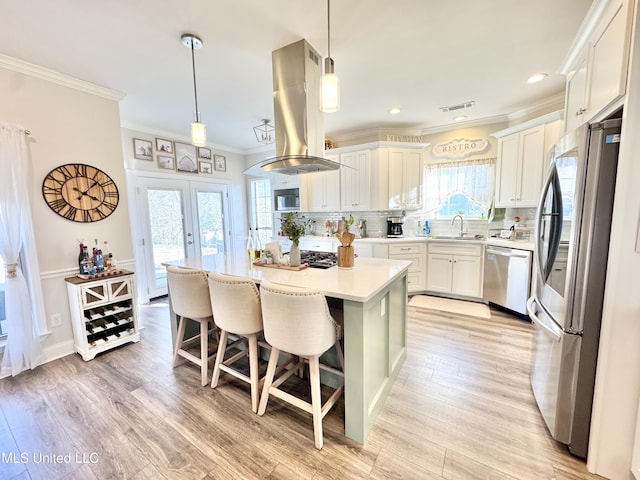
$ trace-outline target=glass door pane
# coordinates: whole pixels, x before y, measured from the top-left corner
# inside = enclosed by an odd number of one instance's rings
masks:
[[[228,249],[229,235],[226,223],[228,217],[227,194],[228,189],[226,185],[183,180],[139,177],[137,181],[141,200],[139,207],[141,221],[140,232],[142,237],[140,242],[143,246],[145,277],[150,299],[167,294],[166,268],[161,264],[168,261],[218,253],[226,253]]]
[[[189,207],[185,203],[186,198],[188,202],[188,183],[172,181],[161,179],[143,179],[141,183],[141,192],[145,200],[143,208],[145,216],[142,227],[145,261],[146,278],[150,298],[167,294],[166,269],[161,263],[171,260],[181,259],[189,256],[189,239],[193,245],[192,237],[186,235],[185,212]]]
[[[224,218],[223,211],[223,196],[221,192],[211,191],[196,191],[196,201],[197,221],[200,243],[199,247],[200,256],[225,252]]]

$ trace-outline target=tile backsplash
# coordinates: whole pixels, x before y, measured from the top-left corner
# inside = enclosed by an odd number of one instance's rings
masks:
[[[489,230],[502,229],[509,229],[514,223],[513,217],[520,216],[519,228],[534,230],[535,208],[508,208],[506,209],[496,209],[496,214],[492,222],[478,219],[464,219],[464,232],[468,235],[479,235],[488,236]],[[386,237],[387,231],[387,217],[399,216],[399,211],[371,211],[369,212],[351,212],[357,225],[358,220],[364,220],[366,224],[366,237]],[[329,213],[310,213],[300,214],[301,217],[311,221],[309,232],[313,235],[325,235],[327,230],[325,224],[327,220],[331,221],[334,229],[341,218],[349,216],[350,212],[333,212]],[[422,234],[422,226],[427,218],[421,211],[410,211],[406,213],[403,229],[406,237]],[[460,230],[460,224],[458,220],[451,226],[451,219],[428,219],[432,235],[458,235]],[[355,228],[352,227],[351,231],[355,232]]]

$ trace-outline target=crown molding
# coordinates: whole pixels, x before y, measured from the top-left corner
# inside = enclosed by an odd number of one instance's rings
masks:
[[[53,83],[114,101],[118,102],[126,96],[124,93],[85,81],[47,68],[26,62],[6,55],[0,54],[0,67],[47,81]]]
[[[557,110],[532,119],[491,134],[493,137],[499,138],[526,130],[526,129],[563,119],[564,110]]]
[[[559,93],[546,99],[542,102],[538,103],[534,105],[512,113],[508,115],[508,119],[510,122],[525,117],[530,116],[542,111],[546,112],[560,110],[564,110],[565,98],[565,92],[559,92]]]
[[[488,117],[462,122],[458,122],[442,125],[430,127],[424,127],[421,131],[422,135],[428,135],[465,128],[469,128],[489,125],[497,123],[504,123],[508,122],[508,115],[498,115],[496,116]]]

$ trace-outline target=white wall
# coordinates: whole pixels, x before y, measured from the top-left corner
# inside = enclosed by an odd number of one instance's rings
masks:
[[[640,219],[640,163],[638,159],[640,145],[640,45],[638,16],[636,12],[634,32],[635,39],[631,54],[630,75],[622,128],[622,137],[618,168],[602,326],[588,463],[589,470],[611,479],[627,480],[633,478],[630,473],[634,433],[640,397],[640,254],[634,250]]]
[[[118,258],[131,263],[133,255],[130,233],[118,103],[114,95],[108,98],[0,67],[0,121],[18,124],[31,131],[29,146],[33,174],[30,197],[48,323],[50,314],[62,313],[63,324],[45,336],[43,344],[48,360],[73,352],[71,324],[64,277],[77,273],[78,241],[92,242],[94,238],[109,241]],[[41,190],[44,176],[55,167],[67,163],[85,163],[103,169],[115,182],[120,192],[120,203],[114,213],[102,221],[91,223],[76,223],[58,216],[44,202]],[[63,76],[51,75],[61,83],[65,83]]]

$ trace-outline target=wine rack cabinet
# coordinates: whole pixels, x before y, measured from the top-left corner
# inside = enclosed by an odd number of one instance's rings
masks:
[[[69,298],[75,349],[85,361],[92,360],[97,354],[130,342],[138,342],[140,338],[138,323],[134,284],[134,273],[126,270],[119,270],[116,274],[103,277],[99,279],[83,279],[76,277],[65,278]]]

